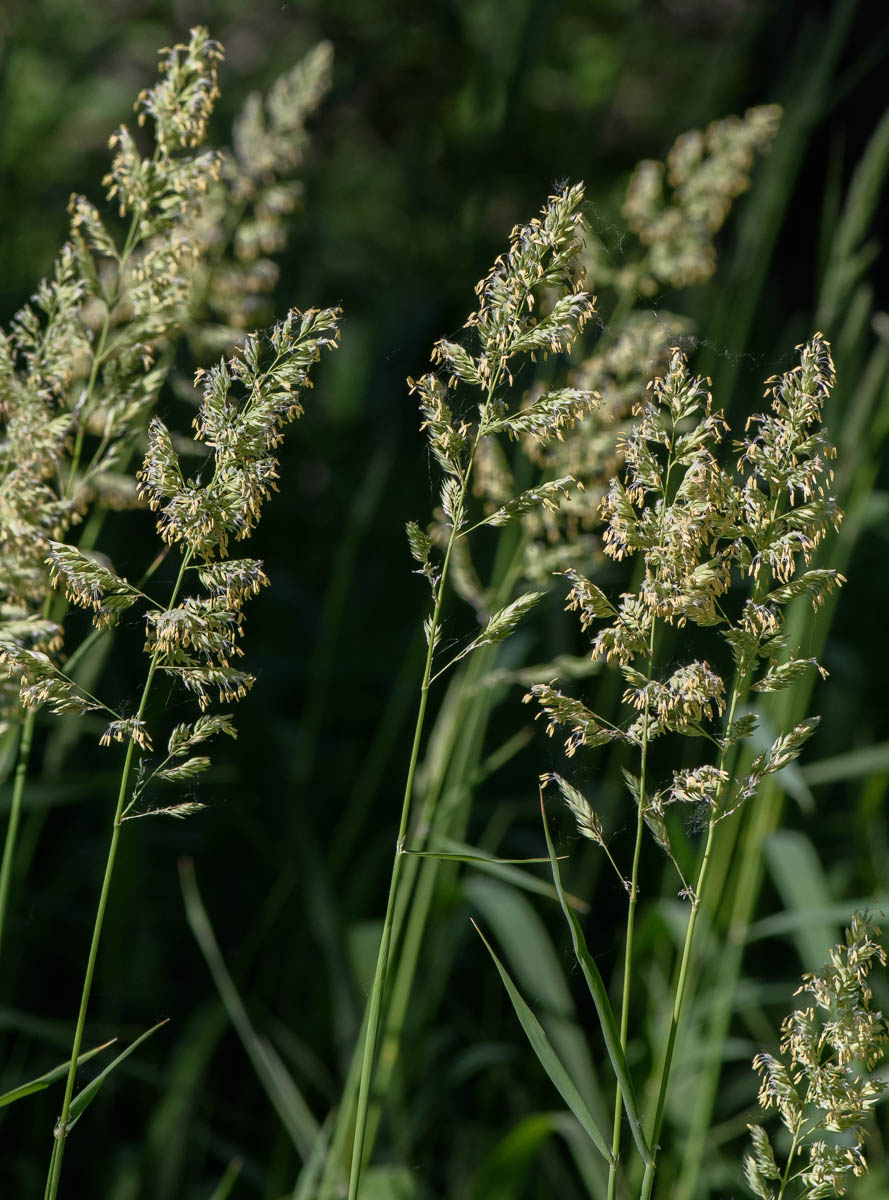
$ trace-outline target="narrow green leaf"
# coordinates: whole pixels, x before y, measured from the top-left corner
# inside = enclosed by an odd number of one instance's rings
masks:
[[[539,1171],[538,1154],[546,1142],[553,1134],[562,1138],[572,1156],[586,1194],[593,1196],[604,1196],[606,1186],[603,1166],[580,1125],[569,1111],[560,1111],[534,1113],[520,1120],[495,1146],[482,1163],[473,1179],[471,1200],[513,1200]]]
[[[290,1200],[321,1200],[322,1175],[331,1156],[331,1135],[336,1123],[337,1109],[332,1109],[321,1128],[310,1154],[299,1172]]]
[[[588,1029],[584,1028],[578,1013],[573,990],[566,975],[575,965],[564,959],[534,904],[524,891],[495,878],[485,877],[488,873],[478,869],[465,873],[462,886],[463,894],[480,915],[476,918],[488,931],[515,983],[524,996],[534,996],[535,1011],[557,1056],[567,1066],[571,1079],[601,1129],[609,1128],[611,1103],[604,1093],[593,1062]],[[547,882],[552,887],[551,871]],[[598,1161],[600,1155],[591,1147]],[[553,899],[558,903],[554,887]]]
[[[74,1097],[69,1108],[68,1128],[69,1132],[95,1097],[108,1076],[136,1049],[150,1036],[168,1022],[169,1018],[165,1018],[143,1033],[136,1039],[123,1051],[97,1076]]]
[[[244,1160],[238,1157],[231,1160],[222,1178],[212,1194],[209,1200],[226,1200],[230,1193],[244,1165]]]
[[[69,1070],[70,1060],[67,1060],[46,1073],[30,1081],[0,1095],[0,1108],[36,1092],[44,1089],[57,1080],[66,1076]],[[111,1040],[89,1051],[82,1054],[78,1057],[78,1066],[82,1065],[101,1051],[113,1044],[116,1039]]]
[[[536,863],[549,863],[549,858],[515,859],[500,859],[464,842],[451,838],[441,838],[442,845],[446,848],[442,855],[433,851],[425,852],[405,851],[419,857],[443,857],[452,856],[456,859],[465,861],[479,870],[522,889],[556,900],[557,894],[553,885],[530,872],[522,870],[511,864]],[[587,903],[574,895],[568,894],[569,903],[579,912],[587,912],[589,908]]]
[[[766,839],[764,845],[766,861],[771,875],[788,912],[811,913],[830,910],[832,899],[829,883],[812,842],[802,832],[794,830],[775,830]],[[828,918],[798,926],[791,932],[805,969],[814,969],[824,961],[830,949],[838,939],[837,923]]]
[[[421,1191],[421,1185],[413,1171],[405,1165],[382,1165],[370,1167],[363,1173],[361,1183],[361,1200],[422,1200],[428,1193]]]
[[[575,956],[585,978],[598,1015],[608,1054],[620,1086],[624,1106],[633,1136],[645,1165],[652,1165],[653,1159],[643,1132],[635,1091],[621,1043],[617,1022],[611,1006],[603,980],[586,944],[584,935],[578,919],[568,903],[561,880],[557,857],[555,853],[541,795],[541,807],[544,830],[555,885],[563,911],[570,927]]]
[[[801,768],[802,777],[810,786],[814,786],[854,779],[889,770],[889,742],[884,741],[875,744],[865,745],[841,754],[809,764]]]
[[[496,864],[501,865],[524,864],[540,864],[549,862],[548,858],[542,857],[520,858],[500,858],[492,856],[488,857],[480,854],[456,853],[429,851],[417,851],[406,849],[402,852],[420,858],[430,858],[445,861],[458,861],[473,864]]]
[[[554,1132],[554,1113],[538,1112],[526,1117],[513,1126],[505,1136],[497,1143],[480,1168],[473,1185],[472,1200],[512,1200],[528,1182],[535,1168],[539,1151]]]
[[[515,986],[505,968],[474,920],[473,925],[487,948],[500,975],[520,1022],[539,1061],[559,1093],[606,1161],[611,1162],[612,1156],[605,1137],[598,1128],[587,1106],[555,1052],[542,1026]]]
[[[319,1135],[319,1126],[300,1090],[268,1039],[257,1033],[224,961],[199,892],[192,860],[184,859],[179,863],[180,881],[188,922],[206,961],[221,999],[259,1079],[298,1152],[304,1160],[308,1158]]]

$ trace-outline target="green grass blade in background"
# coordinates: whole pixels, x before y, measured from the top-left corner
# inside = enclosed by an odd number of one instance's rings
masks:
[[[815,318],[817,328],[833,328],[842,309],[843,299],[849,295],[876,255],[878,248],[865,240],[869,234],[875,212],[885,199],[885,182],[889,164],[889,110],[886,110],[852,176],[844,209],[833,233],[830,251],[820,288],[820,299]]]
[[[330,1137],[334,1122],[332,1113],[324,1124],[308,1159],[303,1165],[292,1193],[291,1200],[319,1200],[319,1189],[330,1145]]]
[[[851,780],[884,771],[889,770],[889,742],[882,742],[805,765],[801,770],[804,778],[810,787]]]
[[[417,853],[419,857],[435,858],[441,861],[462,861],[485,873],[522,889],[555,900],[559,898],[555,887],[529,872],[517,869],[515,864],[549,863],[549,858],[506,859],[487,854],[478,848],[451,838],[442,838],[445,852],[440,853],[432,851],[422,852],[407,851],[407,853]],[[586,912],[589,908],[588,904],[577,897],[566,893],[569,904],[577,911]]]
[[[181,1193],[194,1150],[201,1103],[208,1090],[208,1075],[213,1057],[223,1036],[229,1030],[229,1021],[223,1005],[213,993],[181,1026],[175,1046],[168,1058],[165,1087],[147,1123],[145,1139],[146,1175],[153,1181],[149,1194],[151,1200],[160,1200]]]
[[[825,875],[814,847],[809,838],[799,831],[778,828],[766,839],[764,848],[769,871],[784,903],[785,912],[805,914],[829,909],[832,899]],[[797,927],[793,935],[804,970],[815,970],[824,962],[831,947],[837,942],[839,926],[835,922],[825,921],[815,923],[807,921]]]
[[[554,1117],[559,1114],[545,1113],[535,1113],[521,1119],[495,1146],[479,1170],[473,1188],[471,1200],[511,1200],[520,1193],[530,1176],[540,1149],[555,1131]]]
[[[236,1158],[231,1160],[222,1178],[210,1197],[210,1200],[226,1200],[230,1194],[244,1165],[241,1158]]]
[[[601,1166],[582,1127],[569,1112],[560,1111],[534,1113],[518,1121],[494,1146],[476,1172],[470,1192],[470,1200],[514,1200],[540,1175],[541,1153],[554,1135],[560,1136],[567,1145],[588,1196],[599,1198],[605,1195],[605,1178],[596,1169]]]
[[[183,859],[180,863],[180,880],[188,922],[203,954],[223,1003],[270,1101],[288,1132],[298,1152],[304,1160],[309,1157],[320,1133],[319,1126],[299,1089],[269,1041],[256,1032],[224,961],[198,890],[193,863]]]
[[[813,12],[800,31],[800,36],[782,72],[786,93],[775,98],[785,103],[781,129],[769,156],[768,169],[758,174],[749,202],[744,205],[738,224],[738,235],[731,263],[726,267],[713,318],[708,320],[707,335],[717,347],[730,346],[741,351],[748,343],[748,335],[762,297],[779,232],[787,217],[788,208],[806,148],[814,132],[818,119],[831,104],[831,82],[857,7],[857,0],[840,0],[834,5],[826,26]],[[716,360],[707,372],[713,376],[715,395],[732,396],[740,360],[729,354],[723,361]]]
[[[512,974],[525,994],[533,996],[540,1021],[561,1061],[565,1063],[575,1085],[601,1125],[605,1124],[605,1111],[586,1033],[577,1011],[555,944],[535,908],[522,892],[497,880],[475,876],[463,880],[463,894],[494,932]]]

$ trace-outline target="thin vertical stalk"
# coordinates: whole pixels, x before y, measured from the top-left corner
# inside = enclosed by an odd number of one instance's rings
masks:
[[[54,1142],[44,1200],[56,1200],[65,1145],[68,1133],[68,1117],[74,1089],[78,1058],[80,1054],[95,968],[116,859],[128,793],[130,773],[134,756],[135,742],[131,739],[128,744],[123,766],[102,885],[97,907],[75,1030],[62,1110],[54,1132]],[[139,722],[143,719],[161,651],[157,646],[151,658],[136,717]],[[191,555],[188,550],[183,556],[178,575],[167,607],[172,609],[180,590]]]
[[[0,952],[2,945],[8,908],[8,900],[13,868],[14,856],[23,805],[23,798],[36,720],[36,710],[28,710],[25,716],[20,735],[14,782],[5,842],[0,867]]]
[[[348,1196],[350,1200],[357,1200],[363,1160],[371,1085],[379,1036],[398,892],[404,861],[404,843],[408,829],[415,777],[425,720],[433,659],[451,556],[463,515],[467,491],[480,436],[481,425],[475,435],[465,470],[462,475],[457,510],[454,514],[441,572],[436,589],[432,616],[428,629],[428,645],[420,691],[420,700],[403,800],[397,840],[391,875],[386,909],[368,1011],[356,1113]],[[501,367],[495,373],[488,388],[483,413],[487,413],[501,374]]]
[[[625,944],[624,969],[621,1003],[620,1034],[621,1049],[626,1050],[628,1034],[631,981],[634,942],[635,916],[638,898],[638,879],[644,824],[644,804],[649,740],[648,729],[650,702],[646,696],[640,770],[639,800],[637,807],[637,822],[629,891],[629,898]],[[623,1098],[619,1080],[615,1087],[612,1147],[612,1159],[609,1165],[607,1200],[615,1200],[617,1184],[623,1114]],[[649,675],[653,667],[654,647],[654,625],[653,621],[649,652]]]
[[[393,919],[388,970],[390,977],[395,971],[381,1035],[381,1059],[377,1069],[377,1085],[385,1095],[399,1060],[401,1038],[419,959],[419,951],[442,862],[409,855],[399,885],[399,896]],[[447,774],[461,781],[456,785],[439,777],[425,788],[423,805],[416,822],[417,847],[422,848],[430,835],[461,837],[465,814],[465,803],[448,802],[447,795],[457,790],[462,796],[471,786],[473,764],[478,761],[480,740],[490,712],[491,694],[487,689],[477,690],[475,684],[489,662],[489,648],[485,646],[472,655],[460,680],[461,708],[470,715],[464,720],[454,720],[455,737],[447,754]],[[342,1160],[346,1129],[352,1129],[360,1077],[360,1053],[367,1031],[367,1015],[365,1011],[355,1054],[351,1060],[318,1200],[331,1200],[338,1165]],[[521,543],[501,536],[491,584],[494,609],[506,602],[514,582]],[[379,1126],[380,1108],[369,1104],[363,1154],[370,1155]]]
[[[650,697],[646,695],[643,718],[637,822],[630,882],[621,1003],[620,1040],[621,1048],[626,1051],[629,1023],[629,1014],[636,910],[638,899],[638,879],[644,824],[644,811],[647,777],[649,738]],[[607,1200],[615,1200],[617,1184],[623,1114],[623,1098],[619,1080],[615,1086],[615,1098],[613,1124],[612,1157],[609,1167]],[[670,488],[670,480],[674,464],[671,438],[664,480],[659,528],[662,541]],[[648,676],[652,675],[654,668],[657,618],[653,615],[648,647]]]
[[[661,1130],[676,1040],[686,994],[691,963],[695,929],[712,858],[716,826],[721,819],[719,808],[727,786],[723,782],[716,793],[708,825],[706,842],[695,886],[683,949],[658,1091],[658,1100],[650,1137],[652,1160],[645,1168],[639,1200],[650,1200],[657,1166],[657,1146]],[[722,742],[718,766],[719,773],[725,773],[731,747],[728,741],[738,704],[744,692],[756,659],[754,655],[737,662],[724,727],[725,736]],[[761,565],[755,577],[751,598],[755,602],[760,599],[766,585],[765,568]],[[769,528],[773,528],[779,516],[780,498],[775,496],[771,512]]]
[[[675,1044],[687,988],[696,923],[711,860],[716,826],[719,819],[718,808],[722,790],[717,796],[708,826],[707,839],[697,879],[688,922],[667,1041],[659,1084],[657,1106],[649,1140],[652,1151],[652,1162],[646,1166],[639,1200],[650,1200],[657,1165],[657,1145],[661,1130]],[[739,671],[735,677],[725,727],[727,732],[731,728],[746,674]],[[724,771],[729,747],[723,744],[719,762],[719,770]]]
[[[705,1054],[711,1066],[700,1079],[691,1116],[691,1130],[684,1148],[683,1163],[676,1189],[676,1200],[691,1200],[699,1173],[719,1081],[723,1046],[728,1033],[734,987],[740,975],[745,947],[745,937],[761,886],[764,869],[763,846],[780,821],[784,795],[779,784],[767,778],[734,833],[737,846],[734,856],[740,866],[726,926],[727,934],[715,970],[721,986],[715,993],[704,1037]],[[886,356],[879,346],[858,390],[873,389],[872,407],[869,411],[870,436],[855,446],[847,446],[843,457],[848,490],[843,506],[848,513],[833,544],[833,559],[841,573],[846,571],[861,530],[858,515],[876,480],[880,452],[889,420],[889,387],[886,380]],[[774,716],[779,725],[801,720],[812,683],[780,696]],[[818,655],[823,648],[834,617],[837,596],[831,596],[820,609],[808,652]]]
[[[396,902],[404,861],[404,844],[407,832],[416,770],[424,725],[435,643],[449,562],[457,530],[456,521],[452,527],[437,592],[429,634],[429,641],[420,692],[420,700],[403,800],[395,853],[393,861],[387,904],[369,1006],[358,1098],[349,1187],[349,1200],[356,1200],[360,1178],[368,1111],[370,1086],[380,1025]]]

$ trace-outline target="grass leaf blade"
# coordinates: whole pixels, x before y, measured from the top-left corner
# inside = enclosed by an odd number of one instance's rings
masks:
[[[498,971],[521,1024],[538,1059],[554,1086],[604,1158],[610,1162],[612,1157],[606,1140],[581,1096],[554,1050],[540,1023],[515,986],[509,974],[482,933],[477,924],[472,922],[489,952]]]
[[[305,1160],[310,1154],[319,1134],[319,1127],[306,1101],[275,1050],[266,1039],[257,1034],[224,961],[197,887],[193,863],[183,859],[180,863],[180,881],[188,922],[204,956],[222,1001],[257,1075],[299,1154]]]
[[[0,1107],[3,1107],[47,1087],[58,1079],[64,1078],[69,1069],[69,1060],[65,1061],[42,1075],[0,1095]],[[82,1054],[78,1058],[78,1066],[82,1065],[90,1059],[113,1043],[116,1039],[111,1040]]]
[[[635,1091],[621,1043],[617,1023],[600,973],[588,950],[582,928],[566,897],[562,884],[558,864],[541,797],[541,807],[544,829],[554,882],[563,912],[569,925],[576,959],[584,975],[599,1018],[608,1054],[620,1086],[624,1105],[634,1139],[645,1164],[651,1165],[652,1156],[643,1132]]]
[[[97,1076],[76,1095],[71,1102],[68,1112],[68,1119],[67,1123],[69,1132],[79,1118],[98,1093],[102,1085],[113,1070],[118,1066],[149,1037],[164,1025],[168,1023],[169,1018],[165,1018],[143,1033],[137,1038],[124,1050]]]

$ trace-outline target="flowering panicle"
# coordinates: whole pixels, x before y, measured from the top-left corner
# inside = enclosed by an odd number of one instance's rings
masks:
[[[530,692],[525,695],[523,703],[535,699],[540,706],[542,715],[547,718],[546,733],[552,737],[558,727],[566,727],[571,731],[565,743],[565,754],[571,758],[581,746],[597,746],[625,736],[621,730],[604,725],[601,720],[578,699],[565,695],[550,685],[541,683],[532,685]]]
[[[50,541],[48,545],[47,565],[50,571],[50,581],[55,586],[63,584],[66,599],[81,607],[94,609],[93,621],[99,629],[118,623],[121,613],[140,600],[141,593],[118,575],[95,554],[87,554],[68,544]]]
[[[248,97],[233,127],[232,149],[223,156],[220,179],[212,184],[203,200],[195,234],[203,249],[196,272],[190,306],[202,318],[190,331],[201,352],[228,350],[238,333],[265,319],[269,295],[278,280],[278,268],[271,256],[281,250],[286,241],[286,220],[300,204],[303,185],[292,175],[302,162],[308,145],[307,123],[329,89],[333,54],[331,44],[323,41],[276,81],[265,95],[255,92]]]
[[[229,538],[248,537],[260,518],[261,506],[278,476],[274,451],[283,437],[283,427],[302,411],[300,395],[310,385],[309,374],[322,349],[336,347],[338,310],[291,312],[265,335],[252,334],[238,353],[202,375],[205,397],[193,425],[212,453],[214,466],[206,482],[183,475],[168,429],[159,418],[153,418],[146,457],[139,474],[139,487],[149,506],[159,511],[158,531],[168,544],[180,547],[183,558],[179,581],[165,607],[155,603],[115,572],[108,560],[53,540],[47,542],[47,560],[52,580],[73,604],[89,610],[98,629],[115,623],[123,612],[139,602],[146,601],[146,650],[151,660],[151,675],[159,671],[179,680],[205,711],[215,693],[226,703],[244,696],[254,677],[232,665],[242,655],[243,605],[269,582],[259,560],[226,557]],[[48,654],[19,642],[0,642],[0,662],[18,681],[20,703],[29,708],[47,703],[54,712],[105,710],[112,718],[100,739],[102,745],[128,741],[149,752],[153,741],[142,708],[136,716],[123,717],[88,693],[56,666]],[[204,755],[179,762],[191,747],[217,732],[234,733],[229,719],[207,715],[191,726],[178,726],[170,740],[166,760],[150,774],[143,765],[130,808],[152,779],[180,781],[202,771],[209,761]],[[206,594],[181,596],[181,584],[192,573]],[[186,815],[178,806],[174,815]]]
[[[135,489],[123,474],[146,412],[154,402],[167,370],[157,361],[160,345],[180,330],[186,318],[191,270],[200,251],[189,227],[199,203],[218,172],[218,155],[199,151],[217,92],[215,67],[222,53],[202,29],[195,29],[187,46],[166,52],[159,83],[137,100],[141,124],[149,117],[155,132],[154,155],[144,158],[124,126],[111,138],[114,157],[105,187],[131,225],[121,245],[94,204],[81,195],[70,199],[70,239],[60,252],[51,278],[43,282],[0,339],[0,641],[59,650],[59,628],[49,628],[47,559],[54,575],[64,574],[62,540],[91,502],[110,492],[117,506],[136,503]],[[125,604],[121,595],[111,598],[103,614],[108,624]],[[48,637],[21,640],[22,623],[30,621]],[[15,710],[7,688],[1,702],[8,716]]]
[[[283,436],[283,427],[301,413],[300,392],[309,385],[309,370],[324,349],[336,347],[338,310],[292,311],[266,335],[251,335],[234,357],[199,375],[204,397],[194,423],[197,434],[213,452],[213,468],[206,483],[184,477],[168,430],[158,417],[151,422],[147,455],[139,474],[140,492],[151,508],[159,512],[158,531],[167,544],[179,546],[186,557],[203,560],[196,571],[208,597],[188,597],[165,610],[149,613],[147,647],[160,669],[178,677],[206,709],[214,690],[224,702],[244,696],[254,678],[231,664],[241,653],[238,642],[242,628],[242,604],[268,582],[258,560],[226,558],[229,540],[247,538],[259,520],[262,504],[275,486],[278,465],[273,452]]]
[[[634,410],[636,421],[622,438],[624,466],[621,477],[612,477],[601,504],[604,552],[616,560],[640,555],[643,567],[638,589],[614,602],[599,587],[572,568],[565,572],[571,583],[566,607],[578,612],[582,627],[592,638],[592,658],[617,664],[625,680],[623,700],[635,713],[605,738],[598,734],[602,719],[549,684],[530,688],[547,719],[549,734],[560,724],[567,730],[566,753],[573,754],[579,746],[619,737],[643,749],[653,739],[669,733],[707,737],[720,748],[720,762],[640,800],[646,812],[681,799],[706,807],[709,821],[719,821],[755,793],[763,778],[793,760],[816,726],[815,718],[800,723],[754,760],[744,777],[734,780],[723,770],[726,751],[755,730],[753,716],[734,717],[738,704],[749,691],[769,692],[784,689],[812,668],[822,671],[815,658],[801,658],[785,641],[783,612],[790,600],[805,595],[816,608],[843,580],[837,571],[809,566],[813,550],[841,516],[828,490],[833,477],[827,465],[835,452],[820,427],[823,404],[835,380],[827,343],[819,333],[800,350],[799,365],[766,385],[772,412],[750,418],[734,470],[721,462],[720,447],[727,427],[721,415],[712,411],[708,382],[690,373],[684,354],[674,348],[668,368]],[[692,659],[663,676],[655,670],[655,630],[658,620],[680,629],[687,624],[713,630],[727,644],[737,672],[731,690],[709,661]],[[751,593],[735,615],[728,590],[745,582]],[[728,708],[725,729],[716,726]]]
[[[409,521],[406,531],[411,555],[432,588],[432,603],[423,625],[427,643],[412,756],[405,787],[390,886],[366,1026],[356,1112],[349,1194],[358,1195],[372,1082],[406,840],[411,827],[411,812],[417,763],[430,685],[453,665],[479,649],[504,641],[543,593],[529,590],[493,609],[476,574],[469,551],[468,535],[481,524],[502,526],[540,508],[552,512],[574,482],[566,477],[515,496],[512,488],[501,492],[496,511],[470,524],[474,469],[478,461],[482,473],[496,471],[498,435],[516,438],[532,437],[543,443],[558,438],[598,402],[594,394],[578,389],[552,389],[520,408],[509,394],[518,360],[566,351],[594,312],[594,300],[581,289],[581,186],[562,188],[548,199],[539,218],[512,230],[509,248],[475,289],[480,305],[464,326],[474,334],[472,348],[445,339],[432,352],[434,370],[408,385],[417,394],[430,453],[441,470],[440,508],[430,529]],[[474,606],[482,629],[440,669],[434,671],[434,656],[442,640],[442,607],[448,582]]]
[[[141,497],[160,515],[158,529],[167,544],[176,544],[207,561],[227,554],[229,538],[242,539],[249,536],[258,519],[262,503],[276,486],[277,464],[273,451],[283,436],[283,427],[302,412],[299,394],[309,383],[309,370],[324,349],[336,346],[338,309],[292,311],[265,336],[251,335],[231,358],[206,371],[200,370],[195,381],[202,386],[203,398],[193,424],[199,438],[213,451],[213,470],[207,484],[184,478],[168,429],[158,417],[153,418],[149,430],[148,451],[138,475]]]
[[[198,146],[205,140],[208,121],[219,93],[216,64],[223,58],[222,47],[208,36],[206,29],[199,27],[192,30],[189,44],[160,49],[159,53],[162,57],[161,80],[155,87],[142,91],[136,103],[141,126],[149,116],[155,122],[158,149],[163,154]]]
[[[793,1141],[783,1171],[779,1168],[766,1130],[760,1125],[749,1125],[754,1149],[744,1159],[745,1178],[752,1191],[763,1200],[783,1200],[789,1183],[797,1182],[796,1200],[807,1200],[844,1195],[850,1172],[856,1178],[866,1171],[863,1122],[886,1088],[886,1082],[869,1074],[883,1057],[889,1040],[889,1030],[881,1013],[872,1009],[872,992],[866,978],[875,965],[886,965],[886,954],[877,940],[880,932],[868,914],[855,913],[843,943],[833,948],[822,974],[806,974],[797,993],[811,997],[809,1005],[795,1010],[781,1023],[780,1057],[764,1052],[756,1055],[753,1066],[761,1077],[759,1101],[764,1109],[776,1108]]]
[[[710,277],[715,269],[714,235],[720,230],[735,198],[749,187],[754,156],[768,151],[776,135],[782,111],[776,105],[753,107],[741,118],[735,116],[712,122],[705,131],[691,130],[676,140],[664,163],[648,159],[637,166],[627,190],[622,214],[644,249],[638,261],[622,269],[620,281],[650,295],[662,285],[683,287]]]
[[[507,631],[540,593],[531,591],[491,616],[470,558],[465,535],[480,525],[502,526],[536,512],[555,513],[577,485],[567,474],[516,494],[499,441],[500,434],[512,439],[531,439],[541,446],[558,439],[596,407],[599,398],[589,388],[553,388],[518,405],[511,403],[508,391],[518,358],[562,352],[570,346],[594,312],[594,299],[581,289],[582,188],[576,184],[551,196],[538,218],[511,231],[509,249],[476,288],[480,306],[465,323],[478,344],[475,352],[451,340],[439,341],[431,359],[441,370],[408,382],[418,396],[428,445],[443,474],[440,497],[441,517],[429,532],[412,522],[407,526],[411,553],[435,590],[442,575],[434,548],[444,545],[454,586],[489,624],[464,652],[489,643],[491,631]],[[474,525],[468,525],[468,505],[472,493],[497,496],[498,502]],[[466,388],[474,390],[477,416],[471,418],[469,404],[456,405]]]
[[[584,251],[588,273],[608,297],[605,308],[609,323],[602,337],[569,378],[570,387],[599,394],[600,402],[595,412],[543,448],[531,437],[524,438],[523,449],[536,464],[557,477],[572,476],[582,486],[565,498],[557,512],[542,511],[525,514],[524,572],[536,587],[551,574],[569,566],[582,569],[602,552],[594,531],[599,524],[601,495],[621,464],[621,451],[614,438],[646,384],[668,370],[670,349],[693,332],[689,319],[668,312],[639,310],[639,301],[664,287],[684,288],[707,279],[716,268],[715,236],[736,197],[748,187],[755,155],[767,152],[777,130],[781,110],[769,105],[712,124],[705,132],[691,131],[678,138],[665,163],[640,163],[628,186],[623,213],[639,244],[622,234],[619,245],[609,251],[597,237],[590,237]],[[500,495],[509,476],[503,463],[488,455],[490,470],[476,480],[476,488],[493,510],[501,502]]]
[[[790,584],[801,556],[806,565],[828,529],[837,527],[841,515],[828,490],[834,478],[829,465],[836,452],[819,426],[824,403],[835,382],[835,369],[827,342],[818,334],[802,350],[800,363],[794,370],[768,381],[766,395],[771,397],[771,412],[750,418],[746,440],[739,447],[739,469],[747,471],[740,521],[750,553],[743,561],[752,575],[764,568],[778,584]],[[796,587],[816,585],[829,591],[832,582],[823,573],[796,583]],[[770,598],[772,604],[785,604],[793,595],[777,588]]]
[[[583,272],[579,232],[582,220],[579,208],[584,192],[580,184],[565,188],[551,196],[540,217],[512,231],[508,253],[497,259],[487,276],[476,287],[480,308],[467,320],[467,326],[476,330],[482,350],[479,358],[465,360],[462,367],[464,382],[472,382],[473,373],[479,382],[475,386],[484,386],[507,367],[508,361],[518,353],[541,351],[558,352],[567,348],[594,311],[594,302],[580,287]],[[560,294],[548,313],[539,317],[534,314],[539,289],[546,287]],[[447,343],[440,343],[440,357],[448,360]],[[459,376],[460,370],[455,362],[453,370]]]
[[[540,777],[541,789],[551,783],[555,783],[566,806],[575,818],[577,830],[580,835],[601,847],[624,888],[629,890],[630,884],[622,875],[608,847],[600,819],[584,794],[557,773],[546,773]]]
[[[536,583],[556,571],[580,567],[601,555],[601,543],[593,532],[601,523],[600,504],[609,481],[620,468],[623,450],[617,438],[642,389],[668,367],[670,348],[688,323],[668,314],[631,313],[605,346],[598,347],[570,374],[570,385],[581,391],[592,391],[600,397],[598,407],[563,436],[544,445],[527,436],[522,447],[538,468],[557,477],[572,477],[577,485],[561,500],[558,510],[534,509],[523,518],[526,532],[525,573]],[[505,464],[490,472],[477,489],[493,508],[499,503],[498,484],[504,474]]]
[[[10,641],[0,644],[0,666],[10,678],[14,678],[19,701],[24,708],[35,708],[45,704],[56,715],[102,710],[103,705],[83,692],[55,666],[52,658],[44,652],[27,648],[20,643]]]

